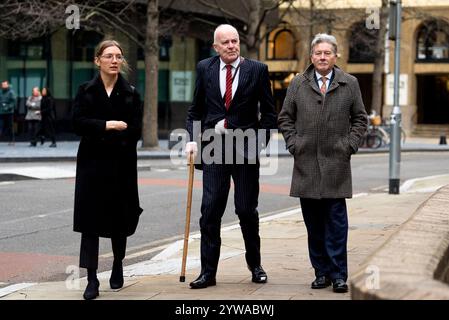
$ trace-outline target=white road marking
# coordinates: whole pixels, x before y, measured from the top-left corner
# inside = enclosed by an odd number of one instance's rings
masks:
[[[28,217],[15,219],[6,221],[1,221],[0,224],[7,224],[21,222],[34,219],[37,218],[41,218],[56,215],[62,214],[68,212],[73,211],[73,209],[64,209],[66,210],[62,210],[50,213],[44,214],[40,214]]]
[[[0,169],[0,173],[11,174],[15,174],[29,177],[39,179],[44,179],[67,178],[71,178],[75,177],[76,172],[75,168],[68,169],[64,169],[47,166],[36,166],[32,167],[13,167],[2,169]]]
[[[19,284],[14,284],[0,289],[0,298],[4,296],[8,295],[14,292],[28,288],[37,284],[38,283],[17,283]]]
[[[9,185],[15,184],[15,182],[9,181],[3,181],[5,182],[0,182],[0,186]]]

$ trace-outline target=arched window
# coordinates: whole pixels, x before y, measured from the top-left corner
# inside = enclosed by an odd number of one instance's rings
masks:
[[[293,33],[287,28],[273,30],[267,37],[267,59],[272,60],[296,60],[295,39]]]
[[[361,21],[354,24],[351,28],[349,34],[349,54],[348,63],[373,63],[376,55],[375,51],[376,43],[378,35],[378,30],[374,29],[369,29],[365,27],[365,21]]]
[[[433,20],[428,20],[422,23],[418,30],[417,37],[417,47],[416,60],[419,61],[444,62],[449,62],[449,24],[443,20],[431,19]]]

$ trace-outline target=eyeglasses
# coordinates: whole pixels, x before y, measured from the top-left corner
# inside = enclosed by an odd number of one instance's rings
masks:
[[[316,51],[312,53],[314,54],[312,55],[319,57],[323,55],[323,53],[325,57],[329,57],[334,54],[333,53],[332,51]]]
[[[106,60],[113,60],[114,56],[118,62],[123,62],[124,60],[124,59],[123,55],[119,54],[115,55],[111,54],[104,54],[106,55],[102,55],[101,58],[104,58]]]

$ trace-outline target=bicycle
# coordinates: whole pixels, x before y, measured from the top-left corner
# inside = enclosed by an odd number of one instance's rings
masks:
[[[389,145],[390,143],[390,137],[391,129],[391,125],[384,123],[383,125],[379,127],[379,129],[381,132],[383,136],[383,140],[385,145]],[[401,140],[401,145],[402,147],[405,143],[406,139],[406,134],[403,128],[401,126],[401,135],[400,142]]]
[[[360,147],[364,147],[376,149],[382,146],[389,146],[390,142],[390,138],[391,126],[385,121],[382,123],[381,117],[373,113],[369,117],[368,122],[369,120],[368,128],[360,143]],[[401,146],[405,144],[406,134],[401,126]]]
[[[366,148],[371,148],[376,149],[380,147],[383,144],[384,140],[384,132],[380,131],[378,126],[369,125],[367,130],[361,140],[359,147]]]

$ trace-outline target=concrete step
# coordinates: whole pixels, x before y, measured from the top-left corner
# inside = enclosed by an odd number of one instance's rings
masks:
[[[438,124],[434,125],[421,124],[416,126],[412,132],[412,136],[426,137],[429,138],[437,138],[441,136],[442,134],[448,136],[449,136],[449,124],[444,124],[442,125]]]

